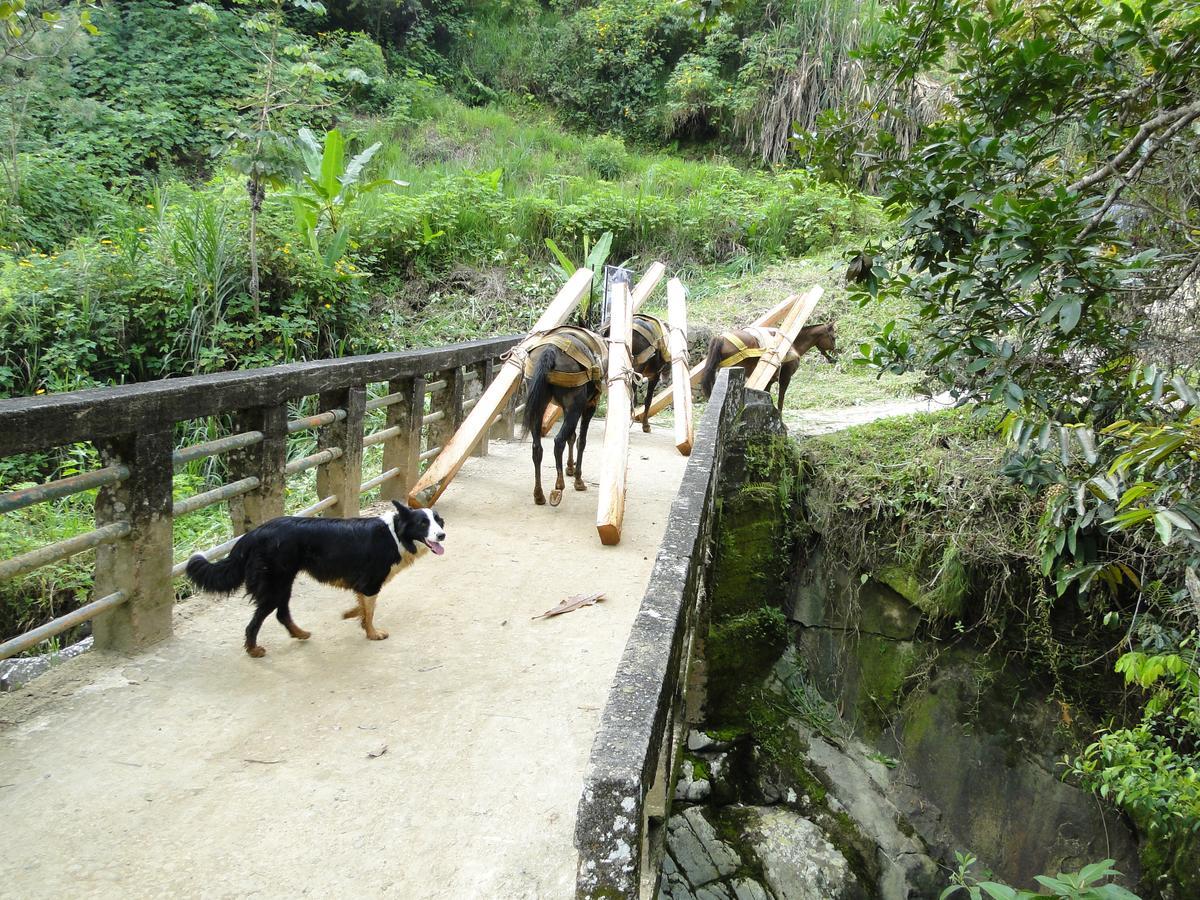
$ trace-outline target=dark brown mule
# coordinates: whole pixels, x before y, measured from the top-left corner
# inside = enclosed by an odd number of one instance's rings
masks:
[[[589,426],[605,384],[607,365],[607,343],[599,335],[577,326],[564,326],[547,331],[530,351],[525,363],[525,375],[528,388],[524,415],[526,427],[533,439],[532,455],[535,473],[534,501],[540,506],[546,503],[541,482],[543,416],[550,401],[557,403],[563,409],[563,418],[554,442],[557,475],[555,487],[550,494],[550,505],[557,506],[561,501],[564,484],[563,450],[565,445],[571,444],[565,474],[574,476],[574,488],[584,492],[587,488],[582,478],[582,461]],[[578,430],[578,455],[574,450]]]
[[[710,396],[719,368],[741,365],[749,377],[770,341],[778,337],[779,329],[752,327],[726,332],[711,339],[701,381],[702,393],[706,398]],[[782,413],[787,387],[798,366],[800,357],[815,346],[830,363],[836,362],[836,326],[834,322],[803,327],[770,384],[779,383],[778,408]]]
[[[632,353],[635,372],[646,380],[646,389],[642,427],[643,432],[651,433],[649,409],[658,384],[670,365],[670,355],[667,342],[667,326],[660,319],[644,314],[634,314],[633,319]],[[636,385],[634,391],[634,404],[636,407]]]

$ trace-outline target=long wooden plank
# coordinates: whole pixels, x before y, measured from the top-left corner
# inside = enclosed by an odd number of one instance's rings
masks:
[[[632,292],[632,313],[636,313],[648,299],[661,280],[666,270],[665,264],[655,261],[646,271]],[[549,433],[550,429],[561,416],[563,409],[553,402],[548,406],[543,418],[542,431],[544,435]]]
[[[787,350],[793,343],[810,316],[823,293],[821,286],[812,286],[791,309],[780,328],[776,342],[763,353],[746,384],[746,389],[766,390],[786,355]]]
[[[771,327],[781,321],[797,299],[796,295],[789,295],[787,298],[749,324],[753,327]],[[649,409],[649,415],[652,417],[673,403],[673,387],[661,391],[654,399]],[[691,385],[697,385],[701,379],[706,361],[702,359],[690,369],[688,376]],[[635,421],[642,421],[642,412],[640,411],[634,415]]]
[[[593,273],[586,269],[579,269],[568,280],[536,323],[532,332],[508,358],[455,434],[450,438],[422,476],[409,492],[409,503],[418,506],[431,506],[446,489],[471,452],[474,446],[483,436],[507,401],[520,384],[524,374],[524,362],[531,344],[540,333],[563,324],[571,315],[591,286]]]
[[[683,283],[677,278],[673,278],[667,284],[669,333],[668,341],[671,355],[673,400],[677,412],[674,423],[676,447],[683,456],[690,456],[694,440],[691,380],[687,376],[688,362],[686,298]]]
[[[615,546],[620,540],[625,504],[630,422],[632,410],[632,387],[629,375],[632,371],[632,326],[631,297],[627,283],[618,282],[612,285],[611,300],[611,324],[609,346],[608,399],[596,526],[602,543]]]

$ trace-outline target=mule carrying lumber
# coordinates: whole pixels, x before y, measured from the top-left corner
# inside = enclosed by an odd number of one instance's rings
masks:
[[[632,305],[628,282],[616,281],[612,284],[611,301],[611,325],[609,337],[608,401],[603,450],[598,509],[596,526],[603,545],[616,545],[620,540],[626,494],[626,480],[632,407]]]
[[[763,353],[746,383],[746,389],[766,390],[775,376],[787,352],[812,313],[823,292],[821,286],[813,286],[794,304],[780,328],[780,332],[774,344]]]
[[[591,286],[593,273],[586,269],[579,269],[568,280],[536,323],[531,334],[510,354],[456,433],[447,441],[443,449],[409,492],[408,499],[411,505],[429,507],[444,492],[467,458],[475,445],[492,425],[503,406],[521,383],[524,375],[524,362],[530,345],[544,332],[563,324],[573,312]]]
[[[795,301],[795,295],[790,296],[753,321],[751,326],[774,326],[783,319]],[[649,416],[652,417],[672,404],[674,387],[661,391],[654,399],[649,409]],[[703,359],[690,369],[688,376],[690,385],[697,385],[702,377],[704,366]],[[639,412],[633,417],[637,421],[641,421],[643,413]]]
[[[637,312],[653,292],[666,271],[665,265],[656,261],[647,270],[634,288],[632,295],[632,308],[631,315]],[[562,408],[552,402],[547,408],[543,418],[542,429],[543,435],[548,434],[552,426],[562,416]]]
[[[669,342],[672,370],[672,382],[673,400],[676,411],[674,426],[676,447],[683,456],[690,455],[694,439],[691,384],[687,375],[688,365],[686,298],[683,284],[677,277],[669,281],[667,288],[668,302]]]

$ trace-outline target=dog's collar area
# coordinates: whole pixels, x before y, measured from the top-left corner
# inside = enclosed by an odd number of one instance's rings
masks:
[[[404,558],[404,552],[395,529],[395,524],[396,512],[390,512],[381,517],[383,520],[389,534],[392,538],[401,560]]]

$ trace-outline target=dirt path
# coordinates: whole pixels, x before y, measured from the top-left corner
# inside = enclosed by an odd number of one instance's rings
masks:
[[[684,464],[667,430],[632,434],[625,535],[617,548],[601,548],[594,526],[596,494],[568,491],[559,509],[532,506],[529,444],[494,444],[491,457],[471,460],[438,506],[447,521],[447,554],[424,560],[385,589],[376,619],[391,639],[373,644],[340,617],[347,595],[305,584],[291,605],[297,622],[314,633],[310,642],[291,641],[272,619],[261,632],[268,656],[252,661],[238,646],[250,610],[240,599],[183,603],[176,637],[130,660],[93,653],[69,662],[14,695],[0,695],[0,803],[10,838],[0,859],[0,894],[11,897],[242,897],[565,898],[573,895],[575,855],[571,837],[583,771],[607,691],[652,565]],[[605,590],[607,601],[554,619],[531,620],[570,594]],[[590,473],[595,476],[603,423],[591,434]]]
[[[931,399],[903,399],[836,408],[801,410],[785,410],[784,420],[791,432],[799,436],[812,436],[825,434],[890,417],[945,409],[952,405],[949,395],[940,395]]]

